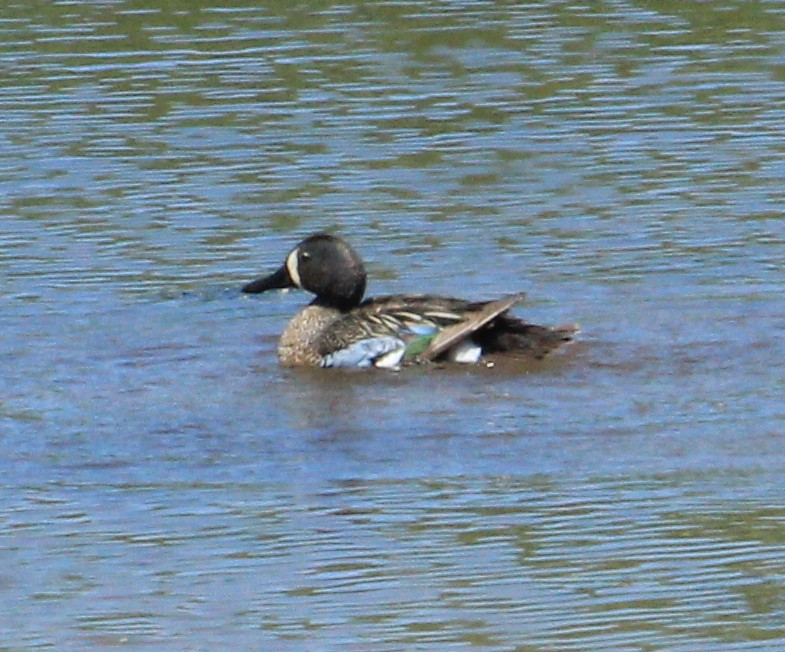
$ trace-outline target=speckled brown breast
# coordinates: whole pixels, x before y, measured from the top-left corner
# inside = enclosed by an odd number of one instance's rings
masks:
[[[339,310],[322,306],[308,306],[295,316],[287,326],[281,336],[278,346],[278,354],[281,365],[290,367],[297,366],[319,366],[322,356],[319,352],[319,342],[325,330],[343,315]]]

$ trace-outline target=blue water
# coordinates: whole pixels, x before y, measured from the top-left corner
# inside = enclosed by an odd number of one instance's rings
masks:
[[[783,2],[536,5],[414,2],[292,7],[233,3],[217,6],[119,2],[12,5],[0,10],[0,61],[9,76],[0,89],[0,289],[0,650],[44,649],[267,650],[776,650],[785,642],[785,474],[782,260]],[[347,237],[367,261],[370,294],[429,291],[479,299],[525,290],[520,316],[542,324],[581,323],[579,341],[541,365],[410,369],[397,373],[350,373],[281,369],[275,357],[276,337],[308,297],[299,292],[242,296],[241,284],[277,266],[303,236],[325,228]]]

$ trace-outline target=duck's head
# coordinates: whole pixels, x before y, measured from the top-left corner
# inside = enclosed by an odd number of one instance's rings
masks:
[[[243,293],[259,293],[274,289],[297,287],[315,294],[318,302],[344,310],[348,310],[359,305],[365,292],[366,282],[366,272],[362,261],[359,256],[345,240],[328,234],[316,234],[305,239],[289,253],[283,265],[275,273],[249,283],[242,288]]]

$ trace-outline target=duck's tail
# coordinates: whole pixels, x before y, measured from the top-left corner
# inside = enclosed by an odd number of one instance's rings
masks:
[[[542,359],[550,352],[571,341],[580,330],[577,325],[566,325],[554,327],[546,327],[528,323],[508,315],[503,315],[492,323],[490,327],[476,333],[473,337],[482,348],[484,352],[491,353],[504,352],[517,353],[537,359]]]

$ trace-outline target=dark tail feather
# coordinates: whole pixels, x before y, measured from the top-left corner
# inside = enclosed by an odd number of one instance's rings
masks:
[[[486,353],[505,352],[518,353],[537,359],[541,359],[553,350],[573,340],[579,329],[577,325],[565,325],[551,328],[527,323],[513,317],[505,316],[492,322],[489,327],[475,334],[474,338]]]

